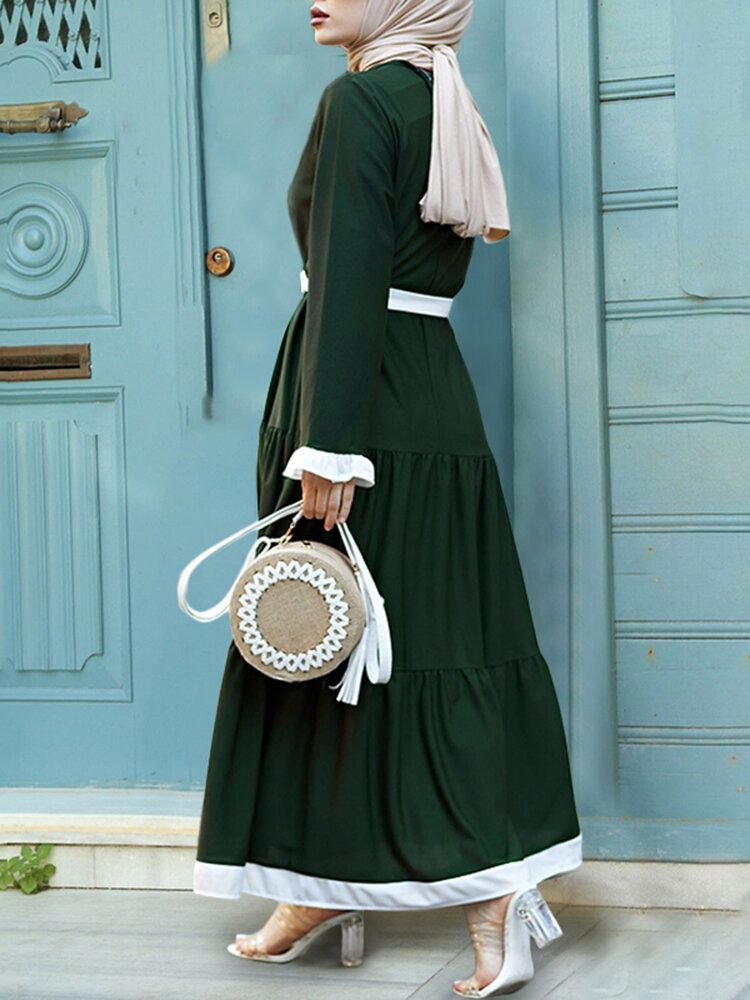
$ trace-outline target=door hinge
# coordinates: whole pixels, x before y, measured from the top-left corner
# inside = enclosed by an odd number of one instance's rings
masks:
[[[230,42],[228,18],[228,0],[203,0],[203,29],[205,62],[210,63],[222,57],[229,50]]]

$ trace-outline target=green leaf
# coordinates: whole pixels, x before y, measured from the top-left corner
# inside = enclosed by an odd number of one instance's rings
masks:
[[[5,890],[14,884],[14,880],[11,875],[5,874],[0,874],[0,890]]]
[[[33,851],[30,845],[24,844],[21,848],[20,854],[22,858],[27,859],[31,858]]]
[[[27,894],[31,894],[38,888],[38,881],[30,875],[26,875],[20,880],[19,884],[23,892]]]
[[[41,870],[41,873],[44,878],[48,880],[57,870],[55,865],[51,863],[47,863]]]
[[[40,860],[43,860],[47,858],[51,852],[52,848],[52,844],[41,844],[37,846],[37,855]]]
[[[16,872],[20,870],[23,866],[23,859],[18,856],[14,856],[9,860],[8,865],[8,870],[11,872]]]

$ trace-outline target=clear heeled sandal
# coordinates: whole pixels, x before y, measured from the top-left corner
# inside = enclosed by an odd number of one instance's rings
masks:
[[[533,977],[534,970],[530,944],[531,938],[540,949],[561,936],[563,932],[539,890],[533,887],[514,892],[506,908],[502,931],[489,914],[489,900],[483,913],[482,904],[474,904],[475,912],[467,917],[474,951],[492,955],[500,960],[500,969],[494,979],[483,987],[477,987],[474,974],[466,982],[468,987],[459,990],[453,985],[453,992],[458,996],[470,998],[482,998],[515,992]]]
[[[279,963],[288,962],[301,956],[317,937],[333,927],[341,926],[341,945],[340,960],[342,965],[352,967],[361,965],[364,957],[364,917],[362,912],[354,910],[344,912],[310,926],[302,917],[299,905],[279,903],[263,930],[250,934],[238,934],[234,942],[227,945],[227,951],[238,957],[252,960]],[[279,925],[296,937],[291,946],[282,952],[273,954],[263,950],[269,936],[266,930],[271,922]],[[245,946],[250,945],[251,951],[240,950],[240,941]]]

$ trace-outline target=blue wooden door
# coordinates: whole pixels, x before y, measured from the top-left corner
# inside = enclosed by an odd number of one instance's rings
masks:
[[[750,224],[750,122],[747,111],[747,56],[750,39],[750,6],[737,0],[598,0],[561,0],[555,6],[510,2],[510,183],[517,196],[513,298],[516,353],[518,527],[546,651],[568,687],[573,761],[587,857],[746,860],[750,849],[750,507]],[[529,34],[540,40],[532,56],[522,46]]]
[[[67,345],[89,345],[91,376],[10,380],[0,371],[0,746],[3,785],[59,785],[188,782],[201,751],[193,750],[202,725],[194,706],[202,694],[191,642],[176,628],[175,572],[198,516],[186,501],[201,486],[201,410],[207,374],[204,335],[202,240],[193,54],[196,48],[190,3],[135,0],[127,5],[95,0],[18,3],[0,1],[0,100],[5,104],[55,101],[76,102],[89,113],[72,128],[55,134],[0,134],[0,324],[4,348],[52,345],[75,355]]]
[[[219,59],[204,61],[203,33],[226,27],[226,4],[185,0],[116,4],[110,0],[0,1],[0,100],[5,104],[58,100],[80,104],[89,114],[62,134],[0,134],[0,327],[3,347],[89,345],[91,377],[0,379],[0,754],[3,785],[199,787],[203,784],[214,713],[229,637],[226,619],[202,626],[180,614],[175,591],[179,571],[197,552],[254,519],[256,437],[268,381],[286,323],[298,301],[300,260],[287,214],[286,192],[324,85],[346,68],[344,51],[315,47],[306,6],[269,5],[259,18],[253,4],[229,5],[229,48]],[[510,367],[505,309],[507,250],[478,245],[466,290],[451,317],[467,353],[503,474],[509,483]],[[502,46],[501,13],[482,10],[464,46],[467,78],[500,147],[504,125],[496,66]],[[201,569],[191,584],[191,604],[207,608],[225,592],[246,552],[240,544]],[[235,267],[224,278],[207,274],[204,255],[214,245],[230,251]]]

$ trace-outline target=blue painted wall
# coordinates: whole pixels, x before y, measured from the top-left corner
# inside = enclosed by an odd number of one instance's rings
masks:
[[[746,164],[750,127],[743,105],[750,7],[730,0],[708,4],[666,0],[566,0],[534,5],[508,0],[509,181],[515,193],[516,228],[511,250],[514,363],[516,529],[540,636],[565,704],[587,857],[702,859],[747,859],[750,840],[750,681],[748,541],[750,470],[748,338],[750,229],[745,223],[750,185]]]

